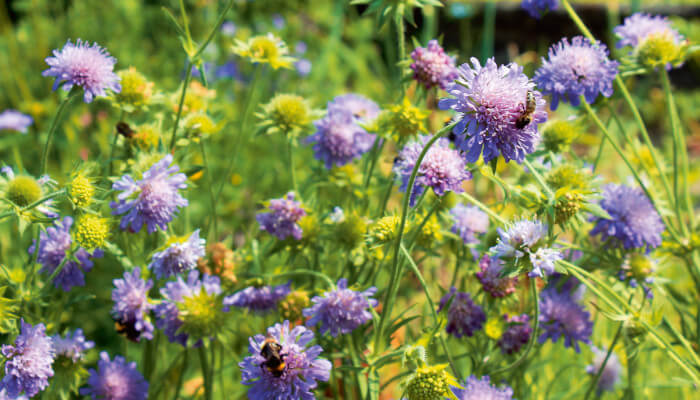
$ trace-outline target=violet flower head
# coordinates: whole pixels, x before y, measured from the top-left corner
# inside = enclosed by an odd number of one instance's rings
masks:
[[[673,28],[667,17],[642,13],[635,13],[625,19],[622,25],[615,27],[613,31],[620,39],[616,45],[617,49],[627,46],[636,47],[651,35],[662,34],[669,34],[674,38],[676,43],[682,42],[684,38],[677,30]]]
[[[475,274],[482,286],[483,290],[490,294],[493,298],[503,298],[513,293],[518,280],[517,276],[513,277],[501,276],[501,272],[503,268],[503,261],[496,257],[491,257],[487,254],[485,254],[479,263],[480,270]]]
[[[533,267],[529,274],[530,277],[543,277],[546,275],[552,275],[555,271],[555,262],[562,259],[563,257],[560,251],[556,249],[541,247],[537,251],[530,253],[530,261]]]
[[[455,58],[446,54],[444,50],[435,39],[429,41],[426,47],[418,47],[409,55],[413,61],[410,67],[413,71],[413,78],[428,89],[437,86],[444,90],[451,83],[456,79],[458,75],[455,65]]]
[[[612,352],[605,365],[600,376],[597,387],[597,395],[600,396],[603,391],[613,391],[617,383],[621,380],[622,366],[616,354]],[[594,346],[590,346],[594,356],[592,364],[586,367],[586,372],[591,375],[595,376],[602,366],[607,354],[607,349],[600,349]]]
[[[168,247],[161,251],[154,254],[149,267],[155,274],[157,278],[167,278],[174,275],[180,274],[195,268],[199,259],[205,256],[206,251],[205,246],[206,241],[199,236],[199,229],[193,232],[188,238],[171,243]]]
[[[545,13],[549,11],[557,10],[559,6],[559,0],[522,0],[521,7],[525,10],[534,18],[539,19]]]
[[[75,363],[83,359],[86,351],[94,347],[95,343],[91,341],[87,341],[83,333],[82,329],[77,329],[73,332],[67,332],[64,338],[57,334],[52,336],[53,344],[56,356],[62,356],[70,359]]]
[[[167,224],[172,220],[179,209],[188,205],[188,201],[179,193],[180,188],[185,190],[187,177],[184,173],[180,173],[178,165],[172,165],[173,159],[172,154],[167,154],[147,171],[143,173],[142,179],[136,181],[129,175],[124,175],[112,185],[112,189],[122,192],[117,196],[118,202],[111,202],[110,206],[113,210],[113,215],[123,215],[120,225],[121,230],[129,229],[133,232],[139,232],[144,223],[149,233],[153,233],[159,228],[163,230],[167,230]]]
[[[610,215],[611,219],[596,217],[592,218],[595,224],[589,235],[600,234],[603,241],[611,239],[617,244],[621,244],[626,249],[644,249],[648,251],[661,245],[662,239],[662,234],[665,229],[664,223],[645,193],[640,189],[622,185],[609,184],[603,187],[603,197],[600,201],[600,206]]]
[[[343,113],[349,113],[352,115],[354,122],[365,123],[372,121],[378,117],[381,111],[378,105],[373,101],[359,94],[352,93],[336,96],[333,100],[328,103],[328,114]]]
[[[53,57],[47,57],[44,61],[50,66],[41,75],[55,77],[53,91],[62,86],[63,90],[68,91],[75,85],[80,86],[84,89],[84,101],[89,104],[96,97],[107,96],[106,89],[117,93],[121,92],[120,77],[112,71],[117,60],[96,43],[91,44],[78,39],[74,45],[69,39],[61,50],[53,50]]]
[[[268,208],[270,211],[257,214],[256,219],[260,225],[260,229],[264,230],[281,240],[285,239],[291,235],[295,240],[301,240],[303,232],[301,227],[296,223],[307,214],[300,202],[295,200],[295,194],[292,192],[288,192],[286,197],[270,200]]]
[[[272,374],[267,368],[261,367],[266,360],[261,354],[261,349],[266,339],[266,335],[259,334],[249,338],[249,351],[251,355],[238,364],[242,373],[242,383],[250,387],[248,391],[248,398],[252,400],[312,400],[316,398],[312,391],[317,387],[319,381],[329,381],[332,366],[329,361],[318,357],[324,349],[318,345],[308,346],[314,337],[313,332],[302,325],[291,328],[288,320],[282,324],[278,323],[267,329],[267,336],[276,339],[281,347],[280,354],[284,359],[285,364],[284,369],[279,377]]]
[[[320,323],[320,333],[324,334],[330,331],[331,336],[336,337],[340,334],[346,334],[373,319],[369,309],[377,306],[378,301],[371,297],[376,293],[377,289],[373,287],[361,292],[349,289],[347,285],[347,279],[341,278],[337,284],[337,289],[323,293],[323,297],[317,296],[311,298],[312,306],[303,310],[303,315],[310,318],[306,323],[307,327]]]
[[[538,245],[546,238],[548,231],[547,225],[539,221],[531,221],[526,219],[522,219],[513,223],[505,230],[498,227],[499,241],[491,250],[495,252],[498,257],[513,258],[519,258],[523,257]]]
[[[27,115],[15,110],[8,109],[0,113],[0,131],[6,130],[19,132],[25,134],[27,133],[28,127],[33,124],[33,119],[31,116]]]
[[[234,306],[248,309],[254,312],[267,312],[277,308],[277,303],[288,295],[291,291],[291,282],[276,286],[263,286],[259,287],[251,286],[229,296],[224,298],[224,306]]]
[[[577,353],[580,352],[579,342],[589,344],[592,333],[593,323],[590,318],[589,312],[581,305],[574,300],[570,292],[559,292],[554,288],[547,288],[540,293],[540,314],[539,319],[542,332],[538,342],[543,343],[549,338],[555,343],[560,337],[564,337],[564,347],[573,347]]]
[[[529,316],[526,314],[512,316],[504,315],[506,328],[497,343],[503,354],[513,354],[519,352],[521,348],[529,342],[533,330],[529,323]]]
[[[63,220],[56,220],[53,226],[47,228],[45,232],[41,232],[40,236],[37,260],[42,265],[41,272],[50,275],[62,264],[65,258],[70,256],[69,252],[73,242],[71,238],[70,230],[74,220],[70,217],[64,217]],[[72,255],[77,261],[70,259],[66,260],[61,270],[55,277],[53,283],[56,288],[61,287],[63,291],[69,292],[73,286],[85,286],[84,272],[89,272],[95,263],[90,259],[102,257],[103,251],[99,249],[94,250],[92,254],[79,247]],[[37,250],[35,241],[28,250],[31,255]]]
[[[544,94],[551,96],[551,109],[555,111],[560,101],[566,101],[575,106],[580,105],[580,96],[583,96],[587,103],[592,104],[601,93],[604,97],[610,97],[613,92],[613,81],[618,71],[619,62],[608,59],[608,50],[604,43],[597,41],[593,43],[587,38],[578,35],[570,41],[566,38],[549,48],[548,59],[542,58],[542,66],[535,72],[534,81]]]
[[[122,356],[116,356],[111,361],[107,352],[101,352],[97,370],[93,369],[89,369],[88,387],[80,389],[80,394],[84,396],[89,396],[94,400],[102,399],[117,400],[146,400],[148,397],[148,391],[149,385],[142,375],[137,369],[135,362],[127,362]]]
[[[463,389],[452,387],[451,389],[458,400],[511,400],[513,395],[513,390],[509,387],[499,388],[490,383],[490,376],[483,376],[480,380],[473,375],[469,376],[463,384]]]
[[[55,358],[55,352],[52,340],[45,333],[46,326],[42,323],[32,326],[21,319],[21,332],[16,339],[13,345],[2,345],[2,355],[6,358],[5,365],[5,375],[0,382],[0,391],[5,391],[7,396],[14,399],[24,392],[29,399],[48,387],[48,379],[54,375],[52,364]]]
[[[475,235],[486,233],[489,227],[489,218],[487,214],[479,209],[478,207],[459,203],[452,208],[449,212],[453,221],[452,232],[460,236],[465,245],[480,242]]]
[[[457,292],[455,287],[453,287],[441,298],[438,310],[439,313],[446,306],[448,301],[454,296],[447,312],[448,322],[446,328],[446,332],[458,338],[464,336],[471,337],[477,331],[481,329],[486,320],[486,316],[482,308],[473,302],[470,295],[464,292]]]
[[[462,182],[472,178],[471,173],[466,170],[466,164],[459,151],[449,147],[449,139],[440,137],[430,148],[423,159],[418,169],[410,201],[411,206],[415,205],[415,200],[422,194],[426,187],[431,187],[436,195],[443,196],[449,191],[463,193]],[[430,139],[428,136],[420,136],[417,141],[410,142],[401,150],[394,164],[394,171],[401,180],[400,191],[406,191],[412,171],[416,164],[419,156],[425,146]]]
[[[532,153],[540,139],[537,126],[547,120],[547,113],[545,109],[545,102],[540,92],[534,89],[534,85],[523,72],[523,67],[514,63],[498,66],[491,57],[483,67],[476,58],[471,58],[472,66],[463,63],[458,69],[459,78],[446,89],[453,98],[442,98],[437,105],[443,110],[452,109],[457,113],[456,118],[457,123],[452,132],[456,134],[455,145],[466,153],[465,158],[468,163],[476,162],[483,152],[483,161],[487,163],[501,154],[507,162],[511,160],[521,163],[526,155]],[[529,97],[535,101],[535,108],[530,117],[530,122],[521,127],[518,121],[526,112]]]
[[[313,143],[314,157],[324,162],[326,168],[331,169],[334,165],[343,166],[360,157],[371,149],[375,140],[375,135],[367,133],[365,129],[358,125],[354,116],[348,111],[329,112],[324,118],[314,121],[317,131],[305,139],[305,143]]]
[[[154,328],[148,315],[153,308],[147,296],[148,292],[153,286],[153,280],[146,281],[140,277],[140,268],[135,268],[132,272],[124,272],[123,279],[115,279],[113,283],[115,287],[112,291],[112,299],[114,303],[111,313],[115,321],[123,327],[124,333],[128,339],[139,342],[142,337],[148,340],[153,339],[153,332]]]

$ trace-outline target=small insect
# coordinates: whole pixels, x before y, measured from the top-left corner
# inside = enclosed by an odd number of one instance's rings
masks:
[[[121,121],[116,124],[116,126],[117,132],[127,138],[132,138],[135,134],[136,132],[126,123],[122,121]]]
[[[518,118],[515,123],[516,128],[522,129],[528,125],[532,120],[532,116],[536,108],[536,102],[534,94],[531,90],[528,90],[526,96],[524,110]]]
[[[275,338],[268,336],[263,343],[261,348],[260,355],[264,357],[265,361],[261,365],[261,367],[266,367],[269,372],[276,377],[280,377],[283,373],[286,365],[284,361],[284,355],[280,354],[282,347],[280,343]]]
[[[124,335],[128,339],[136,343],[140,337],[141,333],[136,328],[134,322],[126,322],[119,320],[115,319],[115,330],[120,334]]]

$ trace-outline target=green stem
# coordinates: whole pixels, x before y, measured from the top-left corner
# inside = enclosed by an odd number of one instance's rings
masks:
[[[219,31],[220,27],[224,21],[226,13],[231,9],[235,0],[230,0],[227,5],[219,16],[215,25],[208,35],[206,39],[199,47],[197,51],[192,58],[193,60],[197,60],[198,58],[206,48],[211,41]],[[204,76],[203,72],[201,76]]]
[[[327,283],[330,288],[335,288],[335,283],[328,276],[320,272],[304,269],[299,269],[285,272],[267,275],[264,275],[265,278],[273,278],[277,279],[292,276],[299,276],[297,275],[307,276],[318,277],[322,279]]]
[[[504,225],[508,222],[503,218],[497,214],[487,206],[482,203],[478,200],[469,194],[465,192],[460,194],[463,197],[470,202],[478,207],[485,212],[492,218]]]
[[[538,183],[543,189],[547,195],[550,200],[554,198],[555,195],[553,191],[549,188],[544,179],[541,175],[532,165],[526,158],[523,160],[523,164],[527,167],[529,171],[535,178]]]
[[[211,174],[211,170],[207,159],[204,142],[203,138],[200,137],[199,140],[200,144],[200,148],[203,161],[207,178],[208,190],[210,199],[211,207],[211,221],[213,221],[214,237],[214,241],[218,240],[218,224],[216,212],[216,200],[214,194],[213,184],[213,180]],[[209,224],[207,224],[207,231],[204,236],[208,238],[209,234]]]
[[[186,347],[184,350],[184,356],[182,366],[179,371],[176,385],[175,394],[172,400],[178,400],[179,398],[182,387],[184,380],[185,371],[188,364],[188,350]]]
[[[114,137],[111,144],[110,149],[110,155],[108,161],[108,176],[112,175],[112,165],[117,144],[118,139],[120,135],[119,132],[114,131]],[[125,112],[123,109],[120,113],[120,116],[118,122],[120,122],[124,119]]]
[[[210,380],[209,367],[206,354],[205,346],[201,345],[198,349],[199,356],[203,379],[204,385],[205,400],[212,400],[211,384]]]
[[[75,96],[75,92],[71,91],[66,97],[59,105],[51,125],[45,145],[43,151],[40,173],[40,176],[45,174],[52,140],[56,130],[61,117],[67,106],[70,102]]]
[[[175,145],[177,136],[177,132],[179,127],[179,122],[181,118],[183,106],[192,72],[192,66],[188,57],[186,64],[186,72],[180,97],[178,107],[176,118],[172,131],[171,136],[169,148],[171,152]]]
[[[593,391],[598,385],[598,383],[607,363],[613,352],[615,346],[621,335],[622,329],[624,324],[620,323],[617,330],[611,345],[609,347],[605,357],[591,383],[585,395],[584,400],[588,400]]]
[[[397,33],[398,45],[398,57],[397,55],[398,62],[398,66],[399,70],[397,75],[399,79],[399,84],[401,92],[400,97],[403,97],[405,93],[404,76],[404,67],[402,64],[406,52],[405,47],[405,24],[402,15],[398,15],[395,21]]]
[[[288,157],[290,172],[290,176],[291,180],[292,188],[297,197],[299,201],[302,201],[302,196],[298,189],[297,183],[296,174],[294,163],[293,138],[288,137],[287,149],[288,153]]]

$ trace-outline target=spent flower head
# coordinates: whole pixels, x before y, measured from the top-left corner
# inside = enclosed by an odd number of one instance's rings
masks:
[[[258,125],[260,130],[267,134],[278,134],[288,136],[294,138],[307,131],[318,112],[312,109],[307,100],[300,96],[292,94],[281,94],[275,95],[267,104],[262,105],[263,111],[255,114],[260,120]]]
[[[232,48],[234,53],[255,63],[268,64],[274,69],[283,68],[291,69],[295,59],[289,55],[289,51],[285,42],[272,33],[266,35],[262,35],[251,37],[246,41],[236,40]]]

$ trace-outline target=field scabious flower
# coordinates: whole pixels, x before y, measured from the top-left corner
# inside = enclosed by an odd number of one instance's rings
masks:
[[[358,158],[371,149],[375,140],[375,136],[366,132],[367,131],[356,123],[356,117],[349,111],[341,111],[329,112],[327,116],[314,122],[316,128],[316,132],[305,140],[306,143],[313,143],[314,156],[319,160],[324,162],[327,169],[331,169],[334,165],[341,166],[349,163],[354,159]]]
[[[377,120],[378,131],[383,132],[387,135],[393,135],[397,138],[408,137],[416,135],[425,130],[424,120],[428,117],[429,113],[422,109],[411,104],[406,96],[401,103],[389,106],[380,114]]]
[[[0,131],[6,130],[11,131],[19,132],[25,134],[27,133],[28,127],[32,125],[33,121],[32,117],[15,110],[8,109],[0,113]]]
[[[266,35],[255,36],[244,42],[237,39],[232,49],[234,53],[242,57],[247,58],[254,63],[269,64],[273,69],[284,68],[291,69],[295,59],[289,56],[289,51],[284,41],[270,32]]]
[[[551,95],[551,109],[555,110],[561,100],[566,101],[577,107],[580,103],[580,96],[584,97],[587,103],[592,104],[601,93],[604,97],[610,97],[613,92],[612,82],[617,74],[619,63],[608,58],[608,51],[605,45],[597,41],[593,43],[587,38],[578,35],[570,41],[566,37],[549,49],[548,59],[542,58],[542,66],[536,71],[533,79],[544,94]]]
[[[621,380],[622,366],[616,354],[612,352],[605,365],[600,376],[597,387],[597,392],[599,396],[604,391],[613,391],[617,383]],[[607,353],[607,349],[600,349],[594,346],[590,346],[594,356],[592,364],[588,365],[586,369],[587,374],[595,376],[599,372],[606,357]]]
[[[369,123],[378,117],[381,111],[378,105],[374,102],[361,95],[352,93],[338,96],[328,103],[328,114],[334,114],[338,112],[343,112],[350,113],[354,119],[355,122],[364,123]]]
[[[486,321],[486,316],[482,308],[473,302],[470,295],[464,292],[457,292],[455,287],[453,287],[441,298],[438,310],[439,313],[446,306],[448,301],[454,296],[454,298],[447,312],[448,321],[446,329],[446,332],[458,338],[464,336],[471,337],[477,331],[481,329]]]
[[[53,282],[55,287],[60,287],[65,291],[70,291],[73,286],[85,286],[84,272],[89,272],[94,265],[91,258],[102,257],[102,250],[96,249],[91,253],[80,247],[70,254],[73,243],[70,232],[74,220],[70,217],[66,217],[62,220],[58,220],[44,232],[40,233],[38,250],[35,241],[29,249],[30,255],[38,251],[37,260],[42,266],[41,271],[50,275],[63,263],[66,257],[75,258],[66,260],[61,270],[56,276]]]
[[[452,391],[458,400],[511,400],[513,395],[513,390],[508,386],[501,388],[499,388],[490,383],[490,376],[484,376],[480,379],[473,375],[471,375],[466,379],[461,388],[453,387]]]
[[[500,276],[503,269],[503,261],[496,257],[490,257],[488,254],[484,255],[479,263],[480,270],[475,274],[482,286],[483,290],[490,294],[493,297],[498,298],[502,298],[512,294],[515,290],[515,286],[517,283],[517,277]]]
[[[95,343],[91,341],[87,341],[83,333],[82,329],[77,329],[73,332],[67,332],[64,338],[57,334],[52,336],[52,340],[56,356],[62,356],[71,359],[75,363],[83,359],[86,351],[94,347]]]
[[[291,282],[276,286],[262,286],[258,287],[252,286],[246,288],[228,297],[224,298],[224,305],[229,306],[233,306],[245,308],[255,312],[266,312],[275,309],[279,301],[291,293]]]
[[[488,230],[489,224],[489,218],[487,214],[475,206],[460,204],[454,206],[449,212],[453,222],[451,229],[452,232],[460,236],[464,244],[476,243],[479,241],[475,234],[483,234]]]
[[[482,153],[484,162],[488,162],[501,154],[507,162],[513,160],[519,163],[523,161],[526,154],[532,153],[540,139],[537,126],[547,120],[547,114],[544,109],[545,103],[540,93],[534,89],[534,85],[524,73],[522,67],[514,63],[498,66],[492,57],[483,67],[476,58],[471,58],[472,65],[464,64],[458,68],[459,78],[447,88],[447,92],[454,97],[441,99],[438,104],[439,108],[445,110],[451,109],[457,112],[456,120],[458,121],[453,130],[457,137],[455,142],[459,148],[465,152],[465,160],[470,163],[476,162]],[[526,109],[526,103],[529,91],[534,97],[536,106],[530,123],[521,128],[516,127],[517,121]]]
[[[96,43],[91,44],[78,39],[74,45],[69,39],[61,50],[53,50],[53,57],[48,57],[44,60],[50,67],[41,74],[45,76],[51,76],[56,78],[52,89],[56,91],[60,84],[65,91],[69,91],[74,85],[81,86],[84,90],[84,101],[89,104],[96,97],[106,96],[107,89],[117,93],[121,90],[119,75],[114,73],[113,68],[117,61],[114,57],[110,56],[108,52]]]
[[[267,360],[260,354],[266,336],[259,334],[249,338],[249,351],[251,355],[238,364],[242,372],[242,384],[251,386],[248,392],[248,398],[254,400],[312,400],[316,398],[312,392],[317,386],[319,381],[326,381],[330,379],[331,364],[327,359],[317,358],[323,350],[321,346],[317,345],[307,347],[314,337],[314,333],[305,327],[300,325],[290,329],[290,322],[285,320],[283,324],[278,323],[267,329],[267,337],[271,337],[278,341],[281,346],[280,354],[284,359],[285,365],[284,369],[279,377],[274,376],[268,369],[260,366]]]
[[[133,232],[139,232],[141,228],[145,223],[149,234],[154,232],[159,228],[165,231],[168,223],[172,220],[178,209],[188,205],[188,201],[178,191],[187,187],[185,174],[179,172],[178,165],[171,165],[173,161],[173,156],[169,154],[151,166],[149,170],[143,173],[142,179],[136,181],[129,175],[124,175],[112,185],[112,190],[121,191],[117,198],[118,202],[109,203],[114,215],[123,215],[120,225],[121,230],[129,229]]]
[[[448,398],[451,386],[457,385],[457,381],[447,370],[447,364],[430,365],[424,365],[418,366],[415,371],[406,381],[405,393],[406,393],[408,400],[428,400]]]
[[[565,291],[558,292],[556,288],[550,287],[541,292],[539,301],[541,310],[539,318],[542,333],[538,341],[543,344],[548,338],[555,342],[562,336],[564,339],[564,347],[574,347],[576,352],[580,352],[579,342],[588,344],[592,335],[593,323],[590,319],[590,313],[585,308],[574,300],[571,292]]]
[[[11,167],[5,166],[0,169],[1,174],[0,177],[0,185],[3,189],[5,197],[16,207],[21,208],[28,206],[40,200],[46,191],[53,188],[55,183],[47,174],[38,179],[28,175],[16,175]],[[59,216],[53,207],[54,199],[48,199],[36,207],[36,210],[49,218],[56,218]]]
[[[0,382],[0,391],[4,390],[9,398],[17,398],[23,391],[30,399],[48,386],[48,379],[54,375],[52,364],[55,358],[55,352],[52,340],[45,333],[45,325],[41,323],[33,326],[21,320],[21,332],[15,341],[14,345],[2,345],[2,354],[5,358],[5,375]]]
[[[258,125],[260,130],[268,134],[282,134],[293,138],[306,131],[311,124],[317,112],[312,110],[307,100],[300,96],[292,94],[281,93],[276,95],[266,104],[262,105],[263,111],[255,114],[261,121]]]
[[[97,370],[93,369],[89,369],[88,387],[80,389],[80,394],[84,396],[89,396],[94,400],[102,399],[119,400],[146,400],[148,397],[148,383],[137,369],[135,362],[127,362],[122,356],[116,356],[111,361],[107,352],[101,352]]]
[[[311,299],[313,305],[303,311],[303,315],[310,318],[306,323],[307,327],[321,323],[320,334],[330,332],[331,336],[336,337],[340,334],[347,334],[372,319],[372,315],[367,309],[377,307],[378,301],[370,297],[375,294],[377,289],[373,287],[361,292],[355,291],[348,288],[347,279],[342,278],[338,281],[336,290],[325,292],[323,297],[317,295]]]
[[[652,15],[644,13],[635,13],[625,19],[622,25],[615,27],[613,31],[617,35],[619,39],[616,45],[617,48],[628,46],[635,48],[652,35],[670,33],[676,43],[682,42],[684,38],[672,26],[670,21],[666,17],[658,15]]]
[[[114,303],[111,313],[116,322],[124,329],[124,334],[131,340],[139,342],[142,337],[148,340],[153,339],[153,326],[148,315],[153,308],[147,296],[148,292],[153,286],[153,280],[146,281],[140,277],[140,268],[136,268],[131,272],[125,272],[122,279],[115,279],[113,283],[115,287],[112,292],[112,299]]]
[[[410,56],[413,62],[410,66],[414,73],[413,78],[428,89],[437,86],[444,90],[453,81],[457,78],[457,73],[455,65],[455,57],[451,57],[445,53],[444,49],[440,45],[437,40],[429,40],[427,47],[418,47],[412,52]]]
[[[430,148],[423,159],[418,169],[414,187],[411,193],[411,205],[414,205],[416,198],[422,194],[426,187],[431,187],[437,196],[442,196],[449,191],[459,193],[463,192],[462,183],[472,177],[471,173],[466,170],[466,163],[458,151],[449,147],[449,139],[440,137]],[[420,136],[418,140],[409,143],[400,151],[394,166],[394,171],[401,180],[400,191],[406,191],[412,171],[422,150],[430,139],[428,136]]]
[[[260,225],[260,229],[264,230],[281,240],[285,239],[291,235],[295,240],[301,240],[303,232],[298,223],[301,218],[306,216],[306,212],[299,201],[295,201],[295,194],[289,191],[286,196],[282,198],[270,200],[268,206],[269,212],[260,213],[256,215],[256,220]]]
[[[612,219],[596,217],[592,220],[595,224],[589,235],[600,234],[602,240],[614,239],[626,249],[652,249],[661,245],[663,232],[666,227],[650,201],[641,189],[630,187],[623,185],[609,184],[603,187],[603,197],[600,201],[600,206],[610,215]]]
[[[530,221],[525,219],[512,223],[507,230],[498,227],[499,239],[497,244],[490,249],[497,257],[504,259],[521,259],[528,255],[532,269],[528,275],[532,277],[542,277],[545,273],[550,276],[554,271],[554,262],[562,258],[560,251],[552,248],[542,247],[547,235],[548,229],[547,225],[539,221]]]
[[[497,343],[503,353],[508,354],[513,354],[518,352],[524,345],[528,343],[532,334],[532,329],[529,323],[529,317],[526,313],[521,315],[513,315],[515,316],[504,315],[504,319],[507,326]]]
[[[539,19],[544,13],[548,11],[557,10],[559,6],[559,0],[522,0],[521,7],[525,10],[534,18]]]
[[[167,248],[154,254],[149,267],[155,274],[157,278],[167,278],[174,275],[180,274],[195,268],[199,259],[205,256],[205,240],[199,237],[199,229],[193,232],[188,238],[176,238],[171,241]]]

